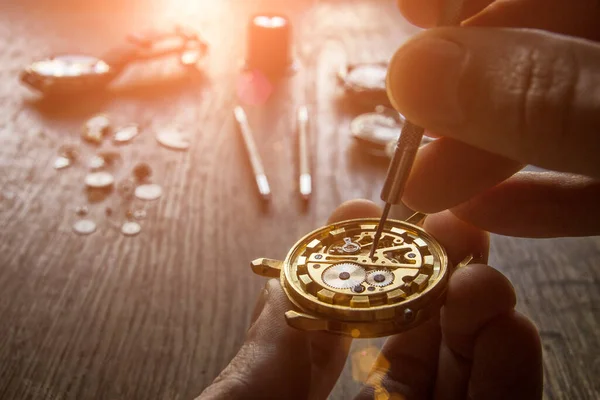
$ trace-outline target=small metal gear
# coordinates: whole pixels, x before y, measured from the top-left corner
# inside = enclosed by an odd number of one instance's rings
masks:
[[[332,288],[341,289],[349,289],[361,284],[366,279],[366,272],[364,268],[357,264],[351,263],[342,263],[333,265],[324,271],[322,277],[324,283]]]
[[[371,271],[367,274],[366,279],[367,283],[373,286],[381,287],[386,286],[390,284],[394,281],[394,274],[390,271],[386,269],[377,270]]]

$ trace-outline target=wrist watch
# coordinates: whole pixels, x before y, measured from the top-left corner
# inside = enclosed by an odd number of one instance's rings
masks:
[[[251,262],[253,272],[264,277],[278,277],[282,286],[293,307],[284,314],[288,324],[295,328],[308,331],[324,331],[356,338],[370,338],[392,335],[412,328],[419,325],[438,314],[444,300],[451,269],[445,250],[436,240],[418,225],[424,220],[425,214],[416,213],[405,221],[387,220],[380,242],[372,259],[369,254],[379,219],[375,218],[349,220],[328,225],[309,233],[291,248],[284,261],[261,258]],[[465,266],[473,260],[473,256],[469,256],[455,267]]]
[[[209,46],[194,32],[179,25],[171,29],[163,31],[158,30],[129,35],[125,43],[112,49],[100,57],[83,54],[61,54],[35,61],[20,72],[20,80],[29,87],[45,95],[58,95],[77,94],[104,89],[122,73],[129,64],[172,55],[177,55],[181,64],[186,67],[194,67],[206,54]]]

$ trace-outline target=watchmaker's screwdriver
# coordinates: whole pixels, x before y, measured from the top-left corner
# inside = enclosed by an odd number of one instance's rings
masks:
[[[392,158],[381,194],[381,199],[386,203],[375,234],[370,253],[372,259],[377,248],[389,213],[392,205],[400,203],[403,195],[406,183],[408,178],[424,133],[424,128],[418,126],[407,120],[403,127]],[[455,26],[460,25],[462,8],[464,0],[445,0],[437,26]],[[389,92],[389,71],[386,85]]]
[[[270,188],[257,147],[253,138],[252,131],[248,123],[246,114],[243,108],[237,105],[234,109],[234,115],[239,127],[250,162],[254,177],[257,189],[263,200],[267,201],[270,200],[271,194]]]

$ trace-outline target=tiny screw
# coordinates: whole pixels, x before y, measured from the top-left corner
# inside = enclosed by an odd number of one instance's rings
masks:
[[[410,309],[408,308],[404,310],[404,318],[405,322],[409,322],[413,320],[414,316],[414,312]]]
[[[149,165],[145,163],[140,163],[135,166],[133,170],[133,174],[137,181],[140,182],[145,181],[152,173],[152,171]]]
[[[357,293],[361,293],[366,289],[363,286],[359,285],[353,288],[353,291]]]
[[[88,213],[88,208],[85,206],[78,206],[75,211],[77,216],[86,216]]]
[[[318,259],[322,259],[323,256],[320,254],[318,254],[313,258]]]
[[[316,264],[312,267],[316,268],[314,269],[318,269],[322,266],[320,264]]]

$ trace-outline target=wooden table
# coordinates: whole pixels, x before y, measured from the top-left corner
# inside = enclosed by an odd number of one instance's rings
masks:
[[[304,233],[319,226],[341,201],[361,197],[377,200],[386,165],[363,156],[352,144],[347,129],[353,113],[334,82],[335,71],[346,62],[386,59],[414,29],[403,21],[391,0],[319,1],[166,0],[24,1],[0,4],[0,340],[0,399],[189,399],[201,392],[230,360],[242,342],[251,309],[263,280],[250,273],[249,261],[259,256],[280,257]],[[600,394],[599,284],[599,238],[534,240],[494,237],[491,263],[512,279],[520,296],[519,308],[539,325],[545,352],[545,392],[548,399],[592,399]],[[125,33],[151,26],[166,26],[173,21],[197,27],[211,44],[211,53],[204,66],[204,75],[187,75],[170,60],[135,66],[109,93],[62,104],[40,101],[17,82],[18,71],[31,60],[52,53],[77,50],[97,55],[123,40]],[[116,194],[99,203],[89,204],[82,184],[86,169],[80,164],[60,172],[51,168],[61,143],[78,142],[81,123],[97,112],[108,112],[115,124],[143,123],[143,135],[120,150],[125,161],[117,168],[117,179],[126,178],[135,162],[147,161],[154,170],[153,180],[164,187],[164,196],[150,206],[139,237],[123,237],[103,214],[107,205],[122,213]],[[286,11],[294,20],[299,71],[275,89],[268,104],[247,107],[274,192],[273,203],[266,209],[260,205],[232,116],[241,61],[244,55],[246,23],[252,13],[265,10]],[[310,106],[316,193],[308,208],[301,207],[296,188],[294,109],[304,102]],[[173,152],[157,145],[153,133],[176,128],[192,135],[191,148],[186,152]],[[99,231],[85,238],[72,233],[76,207],[87,205]],[[357,388],[348,365],[331,398],[350,399]],[[93,147],[82,145],[83,160],[94,152]],[[358,340],[355,350],[367,344]]]

